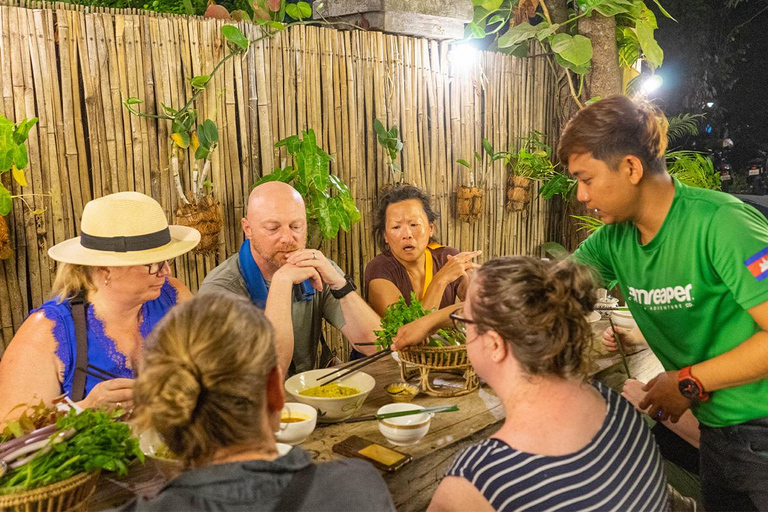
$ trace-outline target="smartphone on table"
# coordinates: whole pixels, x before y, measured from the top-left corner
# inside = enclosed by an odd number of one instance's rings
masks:
[[[369,462],[379,469],[384,471],[393,472],[412,460],[410,455],[397,451],[367,440],[358,436],[352,436],[334,445],[332,449],[335,453],[348,457],[360,458]]]

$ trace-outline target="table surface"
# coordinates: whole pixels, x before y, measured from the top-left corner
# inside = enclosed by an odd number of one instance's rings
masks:
[[[458,452],[469,445],[493,435],[503,423],[505,414],[503,404],[488,386],[482,383],[478,390],[463,396],[450,398],[436,398],[420,394],[412,402],[424,406],[455,404],[459,406],[459,412],[437,414],[432,421],[428,434],[417,445],[394,448],[412,456],[414,460],[393,473],[383,474],[399,511],[424,510],[442,477]],[[90,504],[90,510],[100,510],[116,507],[136,496],[154,496],[166,481],[151,462],[142,466],[136,462],[126,477],[117,478],[107,475],[102,476]],[[301,446],[317,461],[326,461],[342,457],[332,451],[333,445],[353,435],[387,446],[391,446],[379,431],[377,421],[351,423],[319,424],[313,433]],[[606,353],[598,339],[608,322],[600,321],[592,325],[595,337],[591,355],[591,372],[618,389],[626,377],[619,355]],[[364,404],[359,414],[372,414],[381,406],[391,402],[383,390],[386,385],[400,380],[399,367],[393,359],[386,357],[367,367],[365,371],[376,379],[376,385]],[[662,371],[661,365],[649,349],[644,349],[626,357],[633,378],[646,381]]]

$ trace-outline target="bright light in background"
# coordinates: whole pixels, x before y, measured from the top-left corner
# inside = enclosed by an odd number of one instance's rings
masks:
[[[657,75],[650,75],[643,81],[642,85],[642,89],[643,93],[648,94],[652,93],[660,88],[663,82],[662,76]]]
[[[459,73],[466,72],[473,68],[477,59],[478,51],[476,47],[468,43],[457,43],[451,45],[451,50],[448,56],[450,62],[454,73]]]
[[[706,105],[708,108],[712,108],[714,106],[714,102],[710,101],[706,103]]]

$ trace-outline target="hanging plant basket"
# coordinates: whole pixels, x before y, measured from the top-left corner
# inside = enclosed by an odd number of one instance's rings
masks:
[[[8,259],[12,256],[13,252],[10,239],[10,234],[8,228],[7,222],[5,216],[0,216],[0,260]]]
[[[176,214],[178,224],[197,229],[201,234],[201,241],[194,250],[195,254],[207,255],[217,251],[219,243],[219,237],[222,227],[222,218],[220,210],[220,203],[210,195],[203,197],[197,204],[183,204],[177,209]]]
[[[532,181],[530,178],[518,176],[510,174],[508,180],[507,199],[508,197],[507,208],[512,211],[522,211],[531,199],[531,192],[530,192]]]
[[[459,186],[457,190],[457,213],[461,221],[471,223],[476,221],[482,216],[484,201],[484,189],[476,187]]]

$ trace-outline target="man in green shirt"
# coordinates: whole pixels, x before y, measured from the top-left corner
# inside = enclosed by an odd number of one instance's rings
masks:
[[[578,183],[577,196],[607,224],[581,244],[575,255],[578,260],[594,267],[607,282],[616,279],[642,333],[667,370],[646,384],[647,396],[640,406],[655,418],[676,420],[690,407],[701,423],[701,479],[706,510],[768,509],[768,311],[768,220],[753,208],[725,193],[688,187],[669,176],[665,166],[666,118],[647,104],[616,95],[596,103],[576,114],[563,131],[558,154]]]

